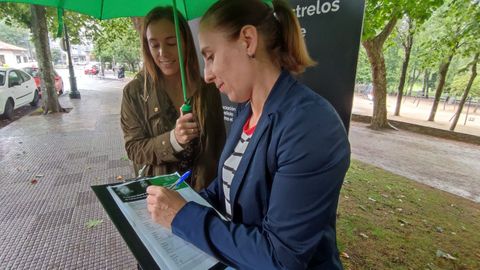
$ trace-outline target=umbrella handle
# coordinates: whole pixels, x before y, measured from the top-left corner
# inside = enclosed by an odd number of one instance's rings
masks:
[[[188,103],[190,103],[188,99],[188,101],[182,105],[181,110],[183,114],[184,115],[192,112],[192,106]]]

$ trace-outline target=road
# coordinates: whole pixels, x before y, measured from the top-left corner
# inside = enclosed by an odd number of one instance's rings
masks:
[[[81,92],[82,89],[95,90],[100,91],[107,88],[109,89],[113,87],[121,89],[125,84],[127,80],[123,80],[115,78],[112,71],[105,71],[105,77],[103,78],[99,76],[89,75],[85,75],[83,66],[75,66],[74,71],[77,83],[77,89]],[[57,73],[63,78],[65,92],[70,91],[69,69],[56,69]]]

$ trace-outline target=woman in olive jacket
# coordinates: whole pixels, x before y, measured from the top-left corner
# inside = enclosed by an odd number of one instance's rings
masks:
[[[143,175],[150,176],[171,173],[177,171],[182,173],[190,169],[194,170],[189,183],[198,191],[207,186],[216,175],[216,166],[225,141],[225,131],[220,94],[214,86],[205,84],[201,78],[192,35],[185,19],[179,14],[182,42],[184,50],[187,79],[187,91],[193,109],[192,113],[183,115],[179,109],[183,103],[177,46],[173,21],[173,13],[171,8],[157,7],[145,17],[142,29],[142,49],[144,61],[144,67],[124,89],[121,110],[121,126],[124,134],[125,146],[129,159],[133,161],[135,174],[144,167]]]

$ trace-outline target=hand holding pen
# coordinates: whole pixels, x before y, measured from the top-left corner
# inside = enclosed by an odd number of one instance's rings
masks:
[[[191,174],[190,170],[185,173],[176,181],[172,185],[165,187],[150,185],[147,189],[147,208],[153,220],[163,226],[167,228],[171,228],[171,224],[174,218],[178,212],[187,202],[179,193],[172,189],[178,188]]]

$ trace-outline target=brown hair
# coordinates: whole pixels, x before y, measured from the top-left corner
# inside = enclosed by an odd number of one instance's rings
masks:
[[[149,12],[144,19],[141,32],[142,38],[142,50],[144,65],[145,76],[150,78],[154,85],[155,86],[159,86],[158,85],[162,79],[162,73],[158,66],[155,63],[150,51],[146,34],[148,26],[152,23],[164,19],[166,19],[173,23],[174,23],[172,7],[156,7]],[[187,22],[181,13],[177,12],[178,16],[181,35],[184,53],[184,61],[187,80],[187,88],[192,89],[199,90],[202,81],[200,73],[198,60],[194,43],[193,37]]]
[[[301,34],[300,25],[292,10],[284,0],[272,0],[273,8],[261,0],[221,0],[212,6],[208,10],[201,20],[201,25],[207,25],[211,27],[225,31],[230,39],[237,39],[243,26],[247,25],[251,25],[255,26],[265,42],[265,49],[270,55],[271,60],[293,73],[297,74],[301,73],[308,67],[315,65],[316,63],[309,55],[303,38]]]

